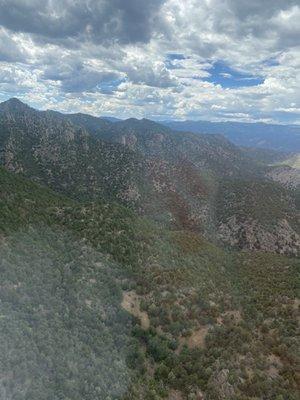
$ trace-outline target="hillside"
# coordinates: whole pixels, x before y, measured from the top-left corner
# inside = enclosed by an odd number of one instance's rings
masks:
[[[295,154],[297,155],[293,155],[289,158],[283,162],[283,163],[288,165],[295,169],[300,169],[300,154]]]
[[[255,163],[237,147],[220,135],[197,135],[187,132],[183,135],[151,120],[144,119],[140,120],[133,118],[112,123],[104,119],[82,114],[66,114],[54,113],[49,111],[48,113],[87,130],[96,138],[110,142],[123,144],[133,150],[141,153],[148,157],[159,157],[165,159],[175,161],[179,158],[183,159],[187,159],[202,168],[213,171],[217,174],[228,175],[241,175],[258,173]]]
[[[241,249],[246,248],[250,250],[268,251],[286,254],[295,255],[299,254],[300,248],[299,223],[299,205],[297,202],[298,192],[294,190],[288,190],[284,188],[279,184],[261,181],[255,181],[227,180],[222,183],[217,194],[216,205],[216,217],[219,223],[217,234],[221,241],[231,246],[237,247]]]
[[[266,205],[264,220],[253,214],[253,207],[246,207],[234,197],[233,214],[225,221],[218,216],[226,205],[219,203],[220,209],[217,213],[214,206],[218,198],[223,197],[223,182],[229,180],[236,182],[237,192],[239,188],[239,182],[264,182],[268,173],[268,179],[275,179],[270,175],[274,168],[262,164],[220,135],[199,135],[175,132],[152,121],[131,119],[113,123],[101,120],[98,127],[97,118],[83,115],[67,115],[49,111],[43,112],[34,110],[16,99],[0,104],[0,134],[1,162],[7,170],[21,174],[75,199],[82,200],[106,199],[123,203],[135,209],[139,214],[148,216],[166,227],[174,229],[182,228],[201,233],[207,238],[217,243],[222,239],[226,245],[238,243],[241,248],[253,248],[253,235],[246,233],[244,240],[231,239],[232,231],[245,232],[244,220],[250,222],[250,231],[254,223],[256,229],[255,240],[260,248],[281,252],[283,247],[285,254],[297,254],[299,250],[299,215],[294,201],[290,201],[284,217],[282,216],[280,199],[270,185],[265,184],[264,189],[272,204],[277,204],[275,213],[270,214]],[[293,239],[285,245],[275,245],[278,235],[282,235],[284,225]],[[251,202],[255,203],[263,186],[255,183],[252,187]],[[266,236],[272,236],[271,245],[265,247],[264,242]],[[237,221],[236,217],[237,213],[243,214],[243,218]],[[291,193],[285,196],[292,198],[294,194],[293,188],[290,188]],[[293,226],[288,222],[293,220]]]
[[[287,159],[291,157],[295,157],[293,153],[277,151],[276,150],[268,149],[253,147],[243,147],[241,148],[245,155],[246,155],[256,162],[261,164],[270,165],[271,165],[282,162]]]
[[[101,141],[94,138],[88,131],[61,118],[61,114],[36,111],[16,99],[0,104],[0,136],[1,162],[8,170],[22,174],[61,192],[77,198],[93,198],[109,196],[113,198],[120,197],[129,190],[140,169],[139,160],[134,153],[120,145]]]
[[[1,304],[1,360],[0,365],[1,375],[0,392],[3,399],[21,398],[40,399],[56,398],[91,399],[97,396],[119,396],[125,393],[133,373],[126,367],[126,359],[137,343],[131,336],[131,319],[121,308],[122,291],[116,277],[121,280],[127,262],[131,259],[130,252],[136,252],[136,247],[130,226],[130,212],[106,204],[83,207],[64,197],[0,169],[0,254],[1,284],[0,288]],[[110,256],[106,253],[109,248]]]
[[[271,179],[276,182],[278,182],[285,187],[291,189],[299,191],[300,187],[300,169],[299,160],[300,155],[296,153],[275,153],[266,155],[265,160],[269,160],[267,161],[268,167],[266,171],[266,177]],[[257,156],[257,152],[251,154],[256,158]],[[247,151],[248,155],[249,153],[248,149]]]
[[[123,400],[189,398],[220,399],[234,397],[239,400],[259,398],[268,393],[268,398],[285,398],[293,400],[297,399],[296,350],[298,345],[296,337],[298,305],[296,280],[299,264],[296,259],[268,253],[229,252],[210,243],[198,234],[185,230],[167,230],[147,219],[139,217],[124,207],[105,202],[84,204],[76,202],[0,168],[0,264],[2,280],[0,289],[1,323],[0,393],[4,399],[25,398],[36,400],[52,398],[90,400],[97,398],[109,398]]]
[[[133,118],[126,120],[117,122],[112,125],[110,136],[104,131],[104,135],[99,132],[98,135],[103,139],[121,143],[133,149],[142,153],[148,157],[159,157],[165,160],[176,162],[181,159],[191,162],[199,169],[211,171],[216,174],[225,176],[255,174],[259,174],[259,170],[249,157],[244,155],[240,149],[232,144],[221,135],[198,135],[188,132],[181,134],[153,121],[145,119],[139,120]]]

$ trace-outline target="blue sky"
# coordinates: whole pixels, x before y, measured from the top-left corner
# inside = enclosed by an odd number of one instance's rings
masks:
[[[250,122],[300,123],[300,0],[252,0],[249,7],[249,0],[151,0],[100,0],[83,0],[76,2],[65,0],[0,0],[0,100],[16,97],[40,109],[53,109],[65,112],[85,112],[95,115],[163,119],[203,119],[217,121],[228,120]]]
[[[235,88],[251,86],[255,86],[263,84],[264,78],[234,69],[234,68],[221,61],[217,61],[211,65],[208,71],[212,75],[205,79],[206,81],[221,85],[224,88]]]

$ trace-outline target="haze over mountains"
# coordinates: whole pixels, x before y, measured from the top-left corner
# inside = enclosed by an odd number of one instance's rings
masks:
[[[181,131],[188,131],[196,133],[208,133],[221,134],[237,145],[242,146],[276,150],[286,152],[300,152],[300,125],[279,125],[260,123],[223,122],[193,121],[167,121],[162,123],[173,129]]]
[[[182,132],[147,119],[112,121],[83,114],[64,114],[54,111],[38,111],[15,99],[0,104],[0,321],[0,398],[38,400],[92,400],[99,399],[128,400],[203,400],[297,399],[299,392],[297,371],[298,356],[297,320],[299,314],[298,284],[300,241],[298,157],[287,149],[283,152],[261,148],[240,147],[218,133]],[[298,136],[291,132],[292,141]]]
[[[249,147],[273,150],[280,152],[293,153],[300,153],[300,125],[281,125],[262,123],[222,122],[198,121],[181,121],[171,120],[169,121],[158,121],[158,123],[177,131],[205,134],[215,134],[222,135],[238,146],[243,147]],[[93,128],[92,121],[94,121],[94,128],[99,129],[104,126],[106,122],[116,123],[121,125],[123,120],[112,117],[94,117],[79,113],[70,115],[70,113],[68,118],[74,122],[78,122],[83,119],[89,120],[89,127]],[[131,121],[136,120],[131,117]]]

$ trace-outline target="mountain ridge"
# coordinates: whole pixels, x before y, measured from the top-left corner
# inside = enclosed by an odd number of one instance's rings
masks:
[[[292,205],[285,219],[280,212],[280,206],[274,209],[279,211],[272,216],[274,226],[267,221],[261,221],[253,213],[254,208],[245,208],[242,202],[237,203],[242,218],[234,219],[237,208],[231,207],[232,214],[227,216],[225,220],[220,217],[225,206],[221,207],[221,213],[215,209],[216,199],[226,196],[226,185],[230,185],[233,180],[249,187],[253,203],[261,190],[260,181],[282,180],[282,174],[270,174],[270,167],[258,163],[221,135],[199,135],[187,132],[181,133],[146,119],[140,120],[134,119],[113,123],[106,122],[98,124],[97,118],[80,114],[67,115],[49,111],[36,111],[15,100],[0,106],[0,161],[8,170],[19,173],[62,193],[77,199],[93,200],[105,198],[126,204],[164,224],[176,228],[182,227],[200,232],[212,240],[219,240],[239,247],[252,248],[258,240],[256,247],[274,251],[295,254],[299,251],[298,225],[290,225],[291,221],[297,220],[297,213],[294,188],[286,188],[283,197]],[[271,204],[281,203],[272,190],[272,184],[263,186],[271,198]],[[285,231],[289,238],[286,243],[275,239]],[[268,207],[266,203],[264,210],[268,216]],[[265,240],[270,242],[266,245],[262,245]],[[239,201],[237,196],[233,201]],[[246,182],[253,182],[252,186]],[[232,231],[236,231],[233,238]]]
[[[195,133],[220,133],[236,144],[240,146],[255,147],[264,149],[271,149],[279,151],[296,152],[300,152],[300,125],[281,125],[258,123],[224,122],[194,121],[190,121],[162,121],[163,124],[176,130],[183,131],[191,131]]]

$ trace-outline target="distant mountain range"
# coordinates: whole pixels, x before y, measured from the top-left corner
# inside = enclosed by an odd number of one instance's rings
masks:
[[[300,152],[300,126],[296,125],[280,125],[260,123],[221,122],[195,121],[164,121],[163,124],[173,129],[180,131],[187,131],[196,133],[217,134],[221,134],[234,143],[239,146],[254,147],[265,149],[270,149],[287,152]]]
[[[273,150],[282,153],[300,153],[300,125],[282,125],[262,123],[220,122],[200,121],[193,121],[189,120],[181,121],[166,121],[157,121],[157,124],[165,126],[173,130],[178,131],[205,134],[213,134],[222,135],[235,144],[240,147],[244,147],[255,148],[265,150]],[[95,128],[99,129],[99,127],[102,123],[104,127],[105,122],[122,124],[124,120],[113,117],[94,117],[79,113],[77,114],[67,114],[70,119],[74,122],[84,118],[88,119],[90,127],[95,123]],[[134,117],[124,121],[138,121]],[[149,119],[143,119],[139,121],[149,121]],[[268,158],[270,154],[265,153]]]

